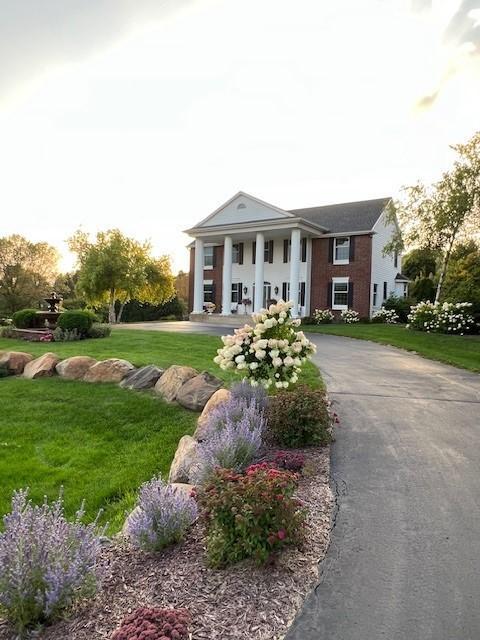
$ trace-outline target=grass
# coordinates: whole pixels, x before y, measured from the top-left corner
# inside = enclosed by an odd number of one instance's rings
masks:
[[[120,529],[127,511],[132,508],[139,485],[159,472],[166,476],[180,436],[193,433],[197,415],[176,405],[169,405],[153,394],[128,391],[111,384],[92,384],[55,378],[31,381],[20,377],[1,378],[0,445],[0,514],[8,512],[13,489],[30,486],[32,500],[39,502],[45,494],[49,499],[57,498],[60,487],[64,487],[65,506],[68,514],[73,515],[83,499],[86,499],[87,519],[92,520],[100,508],[104,509],[103,522],[108,521],[111,534]],[[212,372],[229,383],[235,377],[221,370],[211,361],[221,341],[215,336],[127,330],[115,330],[109,338],[66,343],[45,344],[0,338],[0,350],[19,350],[38,355],[51,350],[63,358],[78,354],[90,355],[99,359],[114,357],[125,358],[138,366],[153,363],[163,367],[173,364],[181,364]],[[309,362],[302,374],[302,381],[314,387],[322,384],[317,368]]]
[[[373,341],[383,344],[390,345],[416,352],[424,357],[469,370],[475,372],[480,372],[480,336],[465,336],[428,333],[412,330],[407,330],[404,325],[372,324],[364,324],[360,323],[353,325],[340,324],[324,325],[306,325],[302,328],[307,332],[311,332],[337,335]]]

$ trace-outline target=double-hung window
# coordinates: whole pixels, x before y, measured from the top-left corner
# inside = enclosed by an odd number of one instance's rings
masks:
[[[334,278],[332,284],[332,309],[337,310],[348,309],[348,301],[349,283],[348,278]]]
[[[204,303],[214,303],[214,286],[213,281],[209,280],[205,280],[204,283]]]
[[[239,260],[240,248],[238,243],[232,245],[232,263],[234,264],[238,264]]]
[[[214,247],[212,246],[208,246],[204,247],[204,267],[207,268],[213,268],[214,264]]]
[[[333,259],[334,264],[349,264],[350,244],[350,237],[338,237],[334,239],[333,255],[334,261]]]
[[[372,303],[373,307],[377,307],[378,293],[378,284],[374,283],[373,286],[373,298]]]
[[[234,303],[240,304],[242,299],[242,283],[240,282],[235,282],[233,283],[232,284],[232,289],[231,302]]]

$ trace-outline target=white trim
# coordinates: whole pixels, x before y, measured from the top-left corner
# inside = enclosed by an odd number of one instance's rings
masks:
[[[340,236],[334,237],[333,248],[333,264],[336,265],[345,265],[350,263],[350,261],[349,257],[346,259],[337,259],[336,257],[337,245],[337,240],[342,239],[347,239],[348,241],[348,253],[350,256],[350,236]]]
[[[212,285],[214,283],[213,279],[204,279],[203,282],[204,286],[205,284],[209,285]]]
[[[287,220],[285,219],[274,219],[255,221],[244,221],[240,222],[207,227],[193,227],[183,232],[194,237],[211,236],[229,234],[239,234],[252,233],[256,231],[269,231],[273,229],[287,229],[298,228],[318,237],[323,237],[328,235],[323,232],[325,228],[308,222],[300,218],[293,217]],[[354,233],[350,234],[342,233],[337,236],[354,235]],[[362,232],[366,234],[371,232]]]
[[[332,289],[332,310],[344,310],[348,308],[349,277],[333,277],[331,285]],[[334,301],[335,301],[335,284],[347,284],[347,305],[336,305]]]

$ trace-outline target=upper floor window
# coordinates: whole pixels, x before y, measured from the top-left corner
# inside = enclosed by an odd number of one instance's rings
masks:
[[[239,244],[233,244],[232,247],[232,263],[237,264],[235,263],[239,263]]]
[[[350,237],[338,237],[334,239],[334,245],[333,250],[334,264],[349,264],[350,244]]]
[[[397,268],[398,268],[398,253],[396,250],[394,253],[394,267]]]
[[[208,246],[204,247],[204,267],[208,268],[212,268],[214,265],[214,247],[212,246]]]
[[[264,262],[274,263],[273,262],[273,258],[274,244],[273,240],[269,240],[271,241],[266,241],[264,247]]]

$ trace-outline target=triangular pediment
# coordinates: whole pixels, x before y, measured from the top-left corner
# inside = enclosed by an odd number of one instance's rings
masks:
[[[239,192],[206,218],[196,225],[196,228],[206,228],[234,224],[238,224],[271,220],[287,219],[294,216],[290,213],[243,192]]]

